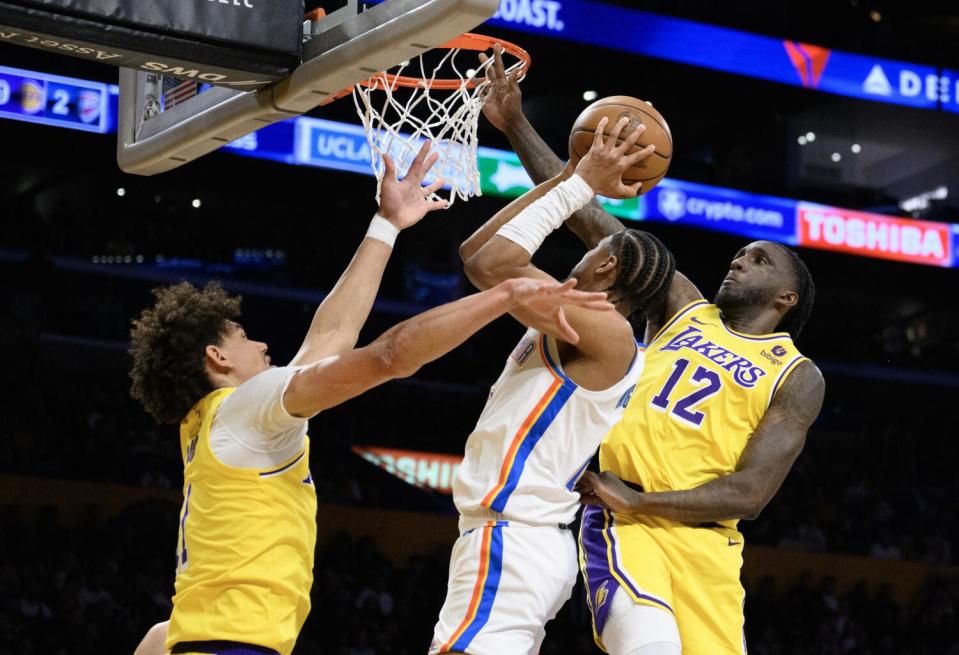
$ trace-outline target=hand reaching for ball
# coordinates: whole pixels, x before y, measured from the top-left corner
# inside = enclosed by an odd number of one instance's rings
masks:
[[[629,154],[647,127],[641,124],[620,142],[622,132],[631,122],[625,117],[619,120],[607,138],[605,132],[610,120],[604,116],[595,130],[593,143],[589,151],[580,161],[575,171],[594,191],[598,195],[620,199],[637,197],[642,186],[642,181],[628,185],[623,182],[623,173],[652,155],[656,148],[653,144]]]

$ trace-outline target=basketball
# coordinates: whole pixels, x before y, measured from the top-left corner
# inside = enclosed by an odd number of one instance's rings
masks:
[[[647,127],[630,153],[652,144],[656,147],[653,154],[624,173],[623,181],[627,186],[641,181],[640,195],[650,191],[666,175],[671,161],[673,145],[670,129],[662,115],[648,102],[629,96],[612,96],[595,101],[581,113],[575,122],[569,140],[569,153],[574,165],[587,153],[593,144],[595,132],[602,118],[608,118],[605,134],[609,134],[623,116],[631,121],[621,133],[621,140],[625,138],[641,124]]]

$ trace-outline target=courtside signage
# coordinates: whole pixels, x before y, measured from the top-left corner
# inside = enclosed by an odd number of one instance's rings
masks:
[[[287,164],[303,164],[298,160],[299,148],[294,148],[294,144],[298,143],[296,133],[299,125],[291,120],[273,124],[269,128],[248,134],[233,142],[223,147],[230,152],[258,159],[265,159]]]
[[[483,147],[478,147],[478,167],[483,193],[503,197],[519,197],[535,186],[516,154],[512,152]],[[600,202],[604,208],[612,214],[621,218],[637,220],[643,217],[645,200],[641,198],[618,200],[600,198]]]
[[[370,173],[371,152],[365,132],[361,126],[320,119],[300,118],[295,122],[295,163],[302,165],[316,166],[360,173]]]
[[[753,238],[770,240],[795,245],[795,201],[728,190],[677,180],[664,180],[646,195],[646,211],[641,218],[738,234],[748,234]]]
[[[588,0],[502,0],[498,11],[488,24],[564,39],[603,48],[613,48],[640,55],[851,97],[927,109],[959,112],[959,76],[956,72],[923,65],[855,54],[804,43],[765,36]]]
[[[949,267],[953,264],[952,241],[952,226],[943,223],[925,222],[804,203],[798,203],[799,245],[876,258],[928,265]]]
[[[109,128],[109,90],[106,84],[0,66],[0,117],[22,121],[69,128],[90,132],[105,133]]]
[[[352,451],[361,457],[411,485],[432,490],[451,495],[453,481],[464,457],[429,452],[411,451],[385,448],[353,446]]]
[[[619,218],[663,222],[861,256],[932,266],[959,267],[959,224],[934,223],[868,213],[743,192],[667,178],[640,198],[623,200],[599,199],[606,210]],[[0,67],[0,117],[96,132],[115,132],[117,107],[115,86],[29,71]],[[225,146],[228,152],[261,159],[372,175],[369,148],[362,126],[300,116],[290,121],[274,124]],[[482,192],[489,195],[515,199],[534,186],[515,153],[482,147],[477,151]]]

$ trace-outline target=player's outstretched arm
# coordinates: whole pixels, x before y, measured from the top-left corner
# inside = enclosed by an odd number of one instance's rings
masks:
[[[608,144],[605,158],[597,151],[585,164],[581,161],[576,168],[566,167],[558,175],[543,182],[530,191],[513,201],[482,226],[461,245],[459,252],[462,261],[466,264],[485,246],[489,243],[501,228],[575,174],[579,174],[593,190],[590,202],[595,194],[604,192],[635,196],[638,192],[639,184],[628,187],[617,178],[628,161],[636,162],[641,161],[653,153],[652,145],[633,155],[625,154],[641,135],[645,127],[641,126],[621,145],[615,146],[616,140],[628,123],[624,120],[614,129],[615,135],[604,142],[601,131],[595,141],[599,149]],[[500,279],[506,279],[516,275],[506,275]],[[568,220],[568,214],[560,219]]]
[[[571,176],[572,171],[563,170],[560,174],[541,183],[531,190],[513,201],[501,210],[479,228],[466,240],[462,243],[459,249],[459,255],[465,266],[473,256],[491,240],[502,227],[543,197]],[[471,280],[474,285],[481,289],[488,288],[481,279]]]
[[[501,48],[494,50],[494,63],[487,72],[492,82],[489,95],[483,109],[484,114],[491,124],[505,134],[534,182],[540,184],[569,174],[568,166],[551,150],[528,120],[522,110],[522,94],[518,80],[519,71],[506,74],[501,55]],[[570,216],[565,223],[590,249],[607,236],[624,230],[622,223],[603,209],[594,198],[590,203]],[[646,312],[648,320],[646,342],[682,307],[703,297],[697,288],[682,273],[676,273],[669,290],[655,307],[649,307]],[[486,54],[480,54],[481,61],[486,61]]]
[[[568,340],[575,343],[577,336],[565,319],[563,308],[576,307],[585,310],[607,312],[613,309],[603,293],[587,293],[574,290],[575,280],[564,284],[532,279],[507,280],[493,288],[436,308],[398,324],[366,347],[329,357],[300,371],[290,382],[282,400],[288,412],[297,416],[310,416],[357,396],[369,389],[392,379],[410,376],[424,365],[451,351],[496,318],[521,306],[532,308]]]
[[[460,252],[465,258],[464,269],[470,280],[479,288],[489,288],[513,277],[531,277],[546,280],[554,279],[531,264],[531,259],[549,233],[558,228],[573,211],[587,202],[599,191],[623,197],[637,194],[639,186],[627,187],[622,182],[622,172],[653,152],[652,145],[635,154],[628,154],[640,136],[642,128],[629,135],[619,144],[618,138],[629,122],[622,120],[607,139],[599,129],[593,147],[579,163],[574,175],[558,184],[555,179],[542,185],[529,194],[535,200],[516,203],[494,217],[467,241]],[[576,348],[587,356],[617,360],[624,356],[628,362],[633,353],[623,351],[623,343],[632,348],[631,327],[617,315],[600,315],[571,308],[568,313],[569,322],[582,337]],[[562,339],[542,317],[526,308],[519,308],[511,313],[522,323]],[[611,281],[615,279],[616,261],[613,257],[603,266]]]
[[[428,187],[422,187],[423,180],[438,158],[437,154],[429,154],[431,144],[427,142],[423,146],[403,180],[397,180],[395,167],[388,155],[383,156],[386,168],[382,186],[379,212],[354,257],[333,289],[317,310],[305,340],[290,365],[307,365],[331,355],[352,350],[368,317],[379,288],[386,265],[392,252],[392,243],[401,230],[416,224],[427,214],[445,206],[445,201],[430,201],[429,196],[443,185],[443,180],[438,180]]]
[[[807,361],[797,366],[775,397],[740,458],[737,471],[690,490],[651,493],[639,492],[628,487],[614,474],[586,472],[577,486],[583,503],[601,505],[619,513],[656,516],[681,522],[698,523],[735,519],[755,519],[775,495],[805,444],[807,431],[819,413],[823,402],[825,384],[821,373],[815,365]]]
[[[519,70],[507,75],[502,60],[502,49],[497,46],[494,50],[494,62],[487,73],[492,83],[483,111],[490,123],[506,135],[526,170],[535,183],[540,184],[563,173],[567,166],[549,147],[528,120],[522,110],[522,93],[518,82]],[[622,223],[603,209],[595,199],[567,219],[566,225],[591,249],[604,238],[623,229]],[[485,63],[487,56],[481,53],[480,57]]]

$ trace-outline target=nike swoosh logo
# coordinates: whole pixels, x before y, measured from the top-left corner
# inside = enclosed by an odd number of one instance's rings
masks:
[[[734,539],[728,538],[728,546],[731,546],[739,545],[743,542],[732,540]]]
[[[715,326],[714,324],[708,323],[702,321],[696,317],[691,317],[690,319],[691,321],[700,325],[709,326]]]

